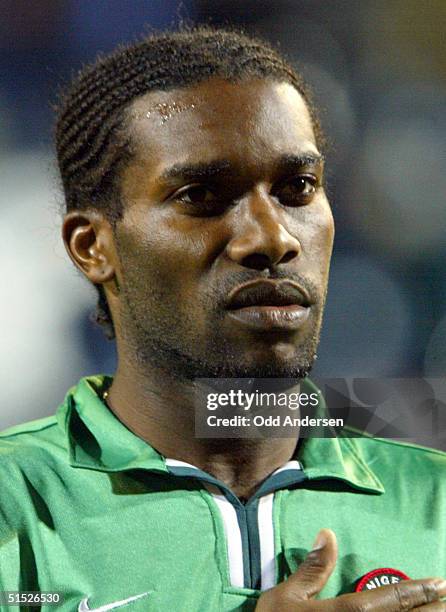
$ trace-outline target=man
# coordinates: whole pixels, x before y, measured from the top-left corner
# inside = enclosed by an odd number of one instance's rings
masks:
[[[279,378],[318,394],[306,377],[312,366],[319,338],[334,231],[332,214],[323,187],[322,137],[302,79],[266,44],[237,33],[204,28],[154,37],[118,51],[83,71],[64,98],[57,122],[57,153],[66,199],[63,238],[72,261],[99,290],[99,319],[116,338],[119,360],[115,377],[91,376],[70,390],[56,416],[13,428],[2,434],[0,473],[0,584],[3,590],[61,593],[60,610],[253,610],[445,610],[446,583],[436,576],[446,573],[444,454],[366,437],[298,440],[294,438],[216,439],[195,437],[194,411],[198,378]]]

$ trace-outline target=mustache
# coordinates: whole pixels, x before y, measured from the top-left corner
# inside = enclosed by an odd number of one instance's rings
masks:
[[[317,306],[320,302],[322,297],[318,288],[315,283],[303,275],[295,272],[285,271],[268,271],[267,273],[255,270],[243,270],[233,273],[223,278],[219,278],[217,286],[212,285],[208,294],[212,301],[220,308],[226,308],[229,293],[238,286],[245,283],[256,280],[282,280],[293,281],[305,290],[311,302]]]

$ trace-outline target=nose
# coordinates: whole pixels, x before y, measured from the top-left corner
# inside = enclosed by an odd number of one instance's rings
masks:
[[[225,249],[230,259],[245,267],[261,270],[289,262],[298,256],[302,250],[299,240],[288,231],[283,222],[283,216],[276,203],[268,195],[257,192],[240,201],[240,215],[236,221],[237,230]]]

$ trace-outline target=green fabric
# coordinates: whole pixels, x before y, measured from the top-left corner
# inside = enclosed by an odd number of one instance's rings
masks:
[[[249,500],[245,504],[223,483],[198,468],[178,466],[170,469],[173,474],[190,478],[218,486],[223,494],[233,506],[235,510],[238,524],[241,534],[243,549],[244,580],[245,586],[254,589],[259,589],[261,581],[260,546],[258,527],[258,506],[259,498],[282,488],[302,482],[307,477],[302,470],[290,469],[270,476],[261,484]]]
[[[56,610],[73,611],[87,595],[92,608],[150,591],[149,595],[124,606],[127,611],[205,612],[254,609],[259,591],[230,586],[226,539],[221,517],[212,497],[197,478],[171,474],[162,456],[122,425],[99,399],[100,391],[111,383],[108,377],[96,376],[83,379],[69,393],[55,416],[11,428],[0,435],[0,590],[62,591],[65,601]],[[329,597],[353,590],[354,581],[377,567],[394,567],[414,578],[446,574],[446,454],[431,449],[365,437],[339,439],[307,439],[299,446],[297,458],[303,465],[306,478],[293,482],[277,475],[274,498],[274,529],[277,576],[280,581],[298,568],[320,528],[329,527],[337,533],[339,544],[339,561],[321,597]]]

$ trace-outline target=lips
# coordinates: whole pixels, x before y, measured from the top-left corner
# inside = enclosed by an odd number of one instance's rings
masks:
[[[309,299],[304,291],[298,285],[291,281],[279,281],[258,279],[244,284],[234,290],[229,294],[228,307],[230,310],[252,306],[278,306],[297,305],[309,307]]]
[[[292,331],[300,328],[308,318],[311,305],[310,300],[305,290],[292,281],[284,280],[279,281],[260,279],[245,284],[236,288],[229,294],[227,303],[228,315],[231,319],[241,325],[254,329],[268,331]]]

